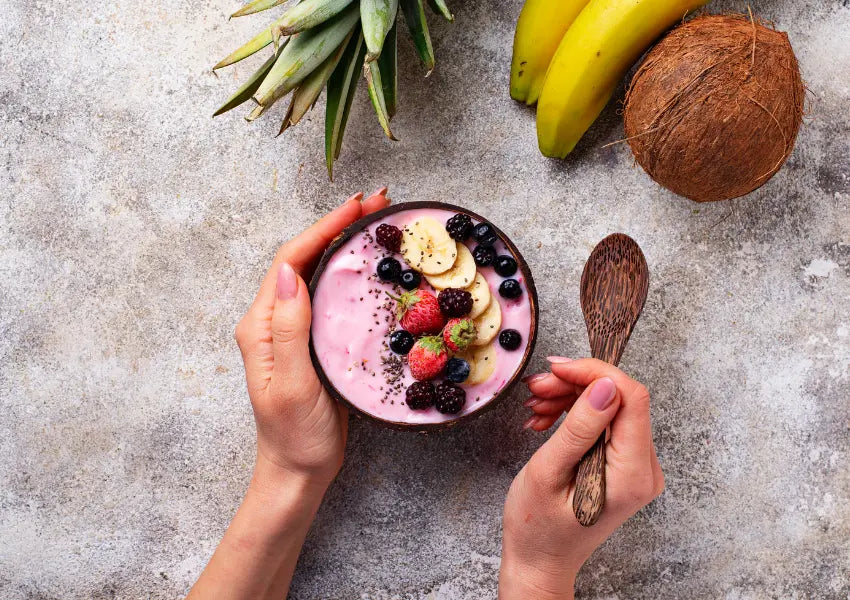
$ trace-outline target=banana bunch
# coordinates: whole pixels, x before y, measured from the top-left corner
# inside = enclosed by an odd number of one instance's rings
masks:
[[[522,10],[516,29],[511,70],[511,97],[531,105],[537,102],[537,132],[540,151],[547,157],[565,158],[606,106],[623,76],[652,43],[665,31],[688,13],[706,4],[709,0],[527,0]]]

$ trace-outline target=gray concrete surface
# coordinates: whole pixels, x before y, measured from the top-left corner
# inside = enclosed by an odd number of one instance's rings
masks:
[[[658,189],[633,162],[627,146],[600,147],[622,136],[622,123],[612,104],[569,162],[550,162],[537,154],[533,114],[511,102],[506,93],[512,31],[520,1],[455,1],[456,25],[432,20],[439,68],[425,80],[407,40],[401,46],[401,107],[394,128],[401,142],[385,141],[361,89],[333,185],[327,181],[322,161],[322,111],[276,140],[277,117],[246,125],[236,112],[212,121],[210,114],[257,61],[212,75],[209,67],[266,22],[265,16],[226,22],[238,2],[28,2],[0,0],[0,423],[0,598],[174,598],[186,592],[215,547],[246,487],[254,454],[253,423],[232,333],[276,247],[356,189],[368,191],[388,182],[395,200],[443,199],[475,208],[511,234],[537,274],[543,326],[533,367],[543,368],[546,354],[584,355],[588,350],[576,292],[583,263],[596,240],[617,229],[634,235],[646,251],[652,273],[649,301],[622,365],[652,389],[655,437],[669,485],[664,496],[629,522],[597,552],[578,578],[579,597],[591,599],[850,599],[850,308],[850,46],[848,1],[752,0],[753,10],[789,32],[809,88],[809,114],[790,162],[766,187],[742,200],[702,207]],[[501,409],[458,431],[421,438],[354,422],[346,464],[310,535],[290,596],[296,599],[477,599],[494,597],[499,560],[501,507],[510,479],[546,436],[519,430],[525,416],[519,391]],[[745,3],[722,2],[717,10],[745,10]]]

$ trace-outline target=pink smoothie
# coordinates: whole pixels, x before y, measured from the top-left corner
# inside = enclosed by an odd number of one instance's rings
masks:
[[[502,313],[502,329],[516,329],[524,340],[517,350],[507,351],[495,339],[496,367],[489,379],[476,385],[460,385],[466,392],[466,404],[459,415],[440,414],[434,407],[424,410],[411,410],[405,402],[405,390],[414,381],[404,358],[395,354],[388,347],[389,334],[399,328],[395,314],[395,302],[389,299],[385,292],[396,294],[405,291],[390,283],[382,282],[375,274],[377,263],[392,253],[373,242],[376,228],[384,222],[402,228],[419,216],[430,216],[443,223],[456,213],[449,210],[435,209],[412,209],[386,216],[355,235],[338,249],[321,275],[313,297],[312,340],[317,357],[328,379],[349,402],[361,410],[384,420],[412,424],[441,423],[478,410],[490,402],[519,369],[531,334],[531,307],[526,284],[521,269],[512,277],[520,282],[524,292],[518,300],[509,300],[499,296],[498,287],[504,279],[490,267],[477,268],[489,284],[492,296],[499,301]],[[511,254],[500,239],[494,246],[498,255]],[[423,278],[421,287],[437,294]],[[404,268],[408,268],[401,256],[395,255]],[[476,243],[470,240],[467,245],[472,249]]]

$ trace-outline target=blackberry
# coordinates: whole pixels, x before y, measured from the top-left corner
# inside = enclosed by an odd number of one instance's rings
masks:
[[[446,378],[453,383],[463,383],[469,376],[471,369],[469,364],[466,360],[458,358],[450,358],[446,367]]]
[[[496,253],[493,248],[485,245],[478,245],[473,251],[473,257],[477,266],[482,267],[491,266],[496,258]]]
[[[411,291],[418,288],[422,280],[421,274],[413,270],[403,270],[399,278],[399,285],[406,290]]]
[[[456,214],[447,221],[446,228],[451,238],[463,242],[469,237],[470,231],[472,228],[472,222],[470,217],[465,214]]]
[[[455,288],[447,288],[439,293],[438,301],[441,312],[446,316],[450,318],[459,318],[467,315],[472,310],[473,300],[471,293],[467,291]]]
[[[451,382],[445,382],[438,385],[436,389],[436,396],[434,404],[439,412],[445,414],[458,414],[462,409],[466,400],[466,392]]]
[[[397,330],[390,335],[389,347],[395,354],[405,355],[409,353],[415,342],[414,336],[406,330]]]
[[[397,227],[385,223],[378,226],[376,230],[376,240],[379,245],[392,252],[399,252],[402,240],[402,231]]]
[[[510,351],[516,350],[520,345],[522,341],[522,336],[517,330],[511,329],[504,329],[499,335],[499,342],[502,347],[507,350]]]
[[[494,263],[494,269],[496,273],[503,277],[510,277],[516,273],[518,268],[517,262],[513,257],[505,255],[497,257]]]
[[[436,394],[434,386],[431,382],[425,381],[415,381],[406,391],[406,402],[409,407],[414,410],[424,410],[434,405],[436,398]]]
[[[480,223],[473,228],[472,237],[480,244],[484,246],[492,246],[497,240],[497,236],[493,227],[487,223]]]
[[[499,288],[499,294],[503,297],[509,299],[518,299],[522,294],[522,287],[516,279],[506,279],[501,284]]]
[[[377,275],[382,281],[393,282],[397,280],[401,274],[402,270],[400,263],[396,259],[389,257],[383,259],[378,263],[377,270]]]

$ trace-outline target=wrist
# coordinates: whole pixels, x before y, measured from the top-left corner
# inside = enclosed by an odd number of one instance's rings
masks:
[[[503,553],[499,579],[499,600],[520,600],[531,598],[538,600],[573,600],[576,572],[566,567],[562,568],[542,568],[530,562],[517,560],[509,555]]]
[[[252,477],[246,497],[252,497],[253,503],[263,507],[270,518],[278,517],[282,519],[315,514],[326,492],[330,482],[307,473],[292,471],[273,464],[259,456]]]

